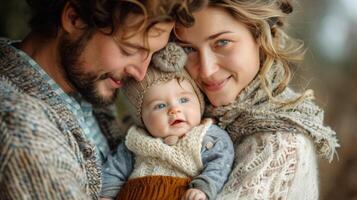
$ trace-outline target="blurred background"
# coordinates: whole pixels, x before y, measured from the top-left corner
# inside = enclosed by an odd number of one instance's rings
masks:
[[[355,131],[357,131],[357,14],[357,0],[298,0],[297,4],[292,16],[289,20],[288,32],[294,36],[303,40],[308,48],[305,61],[299,68],[295,69],[294,79],[291,85],[298,90],[303,90],[309,88],[313,89],[318,103],[325,111],[325,122],[337,132],[341,146],[338,150],[338,159],[334,159],[332,163],[322,160],[320,162],[320,174],[321,200],[333,200],[337,199],[348,200],[357,199],[357,135]],[[29,13],[25,0],[0,0],[0,37],[9,37],[13,39],[22,39],[28,31],[27,24]]]

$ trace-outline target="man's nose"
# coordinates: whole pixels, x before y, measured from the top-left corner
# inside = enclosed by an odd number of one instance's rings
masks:
[[[133,66],[129,69],[127,71],[128,75],[129,74],[138,81],[142,81],[144,78],[146,73],[151,59],[151,55],[148,56],[148,57],[143,60],[138,62],[137,64]]]

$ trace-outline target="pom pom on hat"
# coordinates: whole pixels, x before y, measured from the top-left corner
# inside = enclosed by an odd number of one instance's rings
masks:
[[[182,47],[176,44],[176,43],[171,42],[166,45],[166,47],[153,55],[152,61],[155,67],[165,72],[170,72],[181,71],[184,67],[186,63],[187,59],[187,56],[185,52]]]

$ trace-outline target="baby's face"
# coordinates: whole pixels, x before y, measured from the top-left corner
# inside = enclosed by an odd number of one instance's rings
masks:
[[[144,94],[142,109],[142,119],[146,128],[153,137],[165,138],[168,136],[176,136],[180,137],[187,133],[192,128],[200,124],[201,118],[200,106],[198,98],[191,84],[186,80],[179,82],[175,79],[171,80],[172,81],[160,83],[149,88],[149,90]]]

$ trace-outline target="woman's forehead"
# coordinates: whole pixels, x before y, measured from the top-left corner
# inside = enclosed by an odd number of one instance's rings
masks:
[[[213,37],[218,34],[225,32],[231,32],[237,26],[235,26],[238,22],[235,18],[231,16],[228,12],[221,8],[212,7],[208,7],[201,10],[195,13],[194,12],[195,22],[192,27],[184,27],[180,25],[175,25],[175,32],[177,37],[180,41],[190,43],[190,41],[197,41],[197,37],[196,39],[195,36],[199,37],[200,39],[207,40]]]

